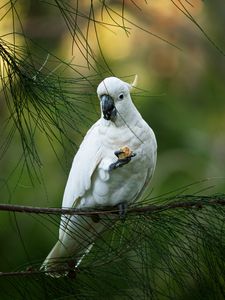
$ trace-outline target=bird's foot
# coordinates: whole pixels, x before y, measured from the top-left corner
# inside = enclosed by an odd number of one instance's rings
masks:
[[[120,149],[114,152],[114,153],[118,158],[118,160],[114,163],[113,163],[109,166],[109,170],[117,169],[118,167],[122,167],[123,165],[128,164],[131,160],[132,157],[137,156],[135,155],[137,154],[130,150],[130,148],[126,146],[125,146]]]
[[[77,262],[76,260],[69,260],[67,263],[68,268],[67,277],[73,279],[75,279],[77,274],[77,272],[76,268]]]
[[[91,218],[94,223],[99,223],[101,219],[100,218],[99,214],[94,214],[90,215]]]
[[[127,208],[127,203],[119,203],[118,206],[120,220],[121,219],[124,223],[126,214]]]

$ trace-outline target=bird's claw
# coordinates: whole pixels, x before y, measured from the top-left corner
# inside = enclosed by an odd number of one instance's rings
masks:
[[[118,206],[120,220],[121,219],[124,223],[126,214],[127,208],[127,203],[119,203]]]
[[[118,158],[118,160],[114,163],[113,163],[109,166],[109,170],[118,169],[116,168],[121,167],[126,164],[130,162],[132,157],[136,156],[136,153],[132,152],[129,148],[130,147],[125,146],[120,149],[114,152],[114,153]]]
[[[68,272],[66,276],[69,278],[74,279],[75,279],[77,274],[76,270],[77,272],[76,268],[77,262],[76,260],[69,260],[67,263],[68,268]]]
[[[114,163],[112,163],[109,167],[109,171],[114,170],[112,169],[116,169],[120,167],[121,167],[129,162],[130,162],[131,158],[130,157],[128,158],[123,159],[119,159]]]

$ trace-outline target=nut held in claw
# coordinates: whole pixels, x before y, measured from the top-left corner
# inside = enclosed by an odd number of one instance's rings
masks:
[[[120,153],[118,154],[118,158],[121,159],[125,159],[125,158],[133,156],[134,154],[130,149],[128,146],[123,146],[125,147],[120,148]]]

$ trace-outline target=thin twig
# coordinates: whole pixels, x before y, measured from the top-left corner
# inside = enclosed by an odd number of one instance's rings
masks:
[[[44,272],[40,270],[33,270],[29,271],[22,271],[6,272],[0,272],[0,277],[16,276],[26,276],[37,275],[45,273],[46,272]]]

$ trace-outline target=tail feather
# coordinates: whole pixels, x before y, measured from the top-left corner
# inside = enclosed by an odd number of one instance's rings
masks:
[[[65,254],[67,253],[66,249],[60,241],[57,241],[57,242],[48,255],[44,261],[41,267],[41,270],[45,271],[47,275],[54,277],[66,276],[68,272],[69,267],[68,262],[70,260],[70,256]]]
[[[107,228],[106,223],[98,222],[89,217],[74,216],[72,217],[68,217],[66,221],[61,222],[61,228],[59,234],[59,239],[51,251],[46,258],[41,267],[41,270],[45,271],[47,275],[55,278],[68,275],[70,269],[76,269],[83,259],[90,251],[95,241],[98,236],[103,230]]]

